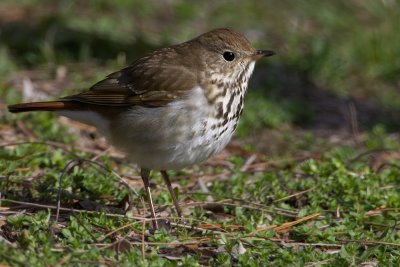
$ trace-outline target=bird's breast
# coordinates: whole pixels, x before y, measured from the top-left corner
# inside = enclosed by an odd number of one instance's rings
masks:
[[[111,137],[111,143],[125,151],[132,161],[145,168],[162,170],[167,169],[178,169],[198,163],[221,151],[229,141],[236,127],[242,107],[243,95],[237,94],[228,94],[218,99],[216,103],[221,103],[222,108],[209,104],[204,92],[204,88],[197,86],[188,93],[186,98],[171,102],[166,106],[154,108],[135,106],[123,113],[110,125]]]

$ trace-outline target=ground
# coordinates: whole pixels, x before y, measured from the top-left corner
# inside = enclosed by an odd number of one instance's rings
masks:
[[[400,136],[398,132],[400,124],[400,65],[398,25],[400,7],[396,1],[299,1],[295,3],[286,1],[205,2],[155,1],[95,1],[84,4],[79,1],[48,1],[28,0],[17,2],[5,0],[0,5],[0,193],[0,264],[7,266],[133,266],[264,265],[281,266],[400,266],[400,228],[397,224],[400,213]],[[236,136],[222,153],[201,164],[169,174],[184,212],[182,221],[177,218],[169,195],[159,174],[153,171],[151,181],[158,216],[168,221],[160,231],[152,232],[138,167],[130,162],[91,127],[49,113],[9,114],[6,106],[17,102],[52,99],[85,89],[106,75],[153,49],[186,40],[212,28],[229,26],[244,33],[258,48],[276,50],[278,55],[257,65],[245,103],[245,108]]]

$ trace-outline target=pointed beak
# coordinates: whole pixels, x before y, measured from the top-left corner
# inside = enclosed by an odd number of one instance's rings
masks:
[[[256,60],[260,59],[264,57],[268,57],[277,54],[273,51],[269,50],[257,50],[257,52],[256,53],[251,55],[250,57],[252,60]]]
[[[257,50],[257,53],[255,53],[261,57],[266,57],[271,56],[277,54],[273,51],[269,50]]]

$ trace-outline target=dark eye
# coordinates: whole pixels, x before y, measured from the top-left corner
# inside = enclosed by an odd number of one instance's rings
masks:
[[[223,53],[223,56],[226,61],[233,61],[235,57],[234,53],[232,52],[227,51]]]

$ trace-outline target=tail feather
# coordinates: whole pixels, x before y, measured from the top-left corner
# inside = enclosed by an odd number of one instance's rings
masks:
[[[25,112],[32,111],[59,111],[67,109],[73,109],[77,107],[76,103],[75,103],[71,101],[52,101],[48,102],[40,102],[24,103],[12,105],[8,106],[8,110],[13,113]]]

